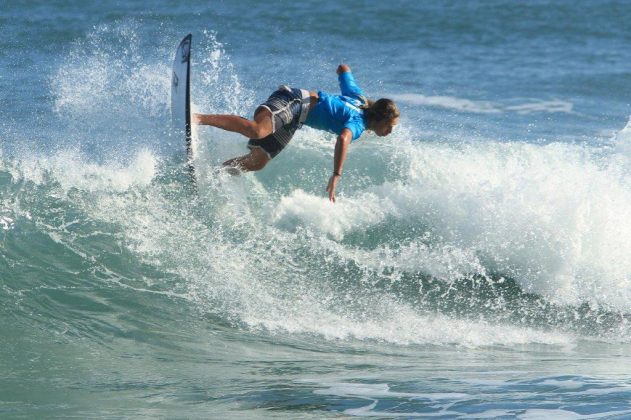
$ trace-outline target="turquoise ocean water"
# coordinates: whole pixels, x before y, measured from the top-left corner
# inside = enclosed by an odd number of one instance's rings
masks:
[[[7,0],[0,7],[0,418],[389,418],[631,418],[631,125],[631,6],[626,1],[321,1],[105,2]],[[387,139],[366,135],[351,147],[335,206],[327,202],[325,190],[332,165],[334,135],[304,128],[285,151],[260,173],[234,177],[212,171],[217,163],[246,151],[243,137],[205,127],[196,131],[197,166],[201,175],[199,196],[188,185],[182,140],[170,134],[170,68],[176,44],[189,32],[193,34],[192,99],[197,112],[250,114],[280,84],[336,92],[336,65],[347,62],[368,96],[395,98],[402,110],[401,125]]]

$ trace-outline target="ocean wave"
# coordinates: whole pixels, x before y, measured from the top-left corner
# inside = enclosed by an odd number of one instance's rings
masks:
[[[554,301],[569,304],[595,302],[626,310],[631,308],[630,267],[625,256],[631,252],[627,238],[631,236],[631,226],[625,216],[631,208],[631,196],[618,155],[604,161],[581,147],[564,144],[543,145],[488,143],[468,146],[451,146],[431,144],[414,144],[406,151],[408,166],[398,179],[355,192],[332,207],[325,199],[297,190],[280,200],[274,213],[277,227],[293,230],[300,225],[339,240],[356,232],[389,226],[399,234],[393,239],[401,242],[387,242],[371,250],[357,249],[358,260],[399,268],[403,271],[424,272],[448,278],[455,273],[486,274],[493,271],[515,279],[525,290],[543,295]],[[410,237],[408,230],[416,225],[422,233],[418,238]]]
[[[619,133],[611,150],[558,142],[545,145],[495,141],[449,144],[423,142],[415,127],[402,127],[386,141],[372,137],[354,146],[335,205],[328,202],[325,192],[333,146],[331,136],[306,129],[263,172],[231,177],[214,168],[219,160],[244,150],[245,139],[205,129],[195,130],[199,191],[194,194],[183,169],[184,153],[163,130],[145,122],[148,115],[167,122],[168,74],[158,48],[124,50],[136,37],[133,23],[95,28],[94,34],[77,44],[52,76],[51,86],[58,127],[49,134],[51,144],[71,138],[81,146],[95,141],[106,155],[95,157],[76,145],[48,151],[22,150],[17,157],[1,157],[3,197],[0,232],[10,237],[31,230],[52,241],[56,255],[38,259],[52,265],[68,265],[67,277],[87,276],[91,282],[133,286],[135,290],[178,290],[177,297],[204,313],[209,313],[236,326],[258,331],[317,335],[332,340],[374,340],[403,344],[463,345],[468,347],[538,343],[562,346],[583,338],[628,341],[627,315],[631,309],[630,222],[631,199],[626,127]],[[234,101],[248,91],[215,34],[207,32],[195,67],[199,93],[195,107],[203,112],[247,112],[253,103]],[[572,105],[562,101],[533,101],[509,104],[408,94],[394,99],[474,113],[572,112]],[[105,49],[103,38],[115,40]],[[91,121],[87,134],[82,121]],[[161,39],[160,44],[171,45],[171,39]]]

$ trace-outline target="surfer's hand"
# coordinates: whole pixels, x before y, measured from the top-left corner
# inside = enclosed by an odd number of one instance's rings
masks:
[[[329,200],[334,203],[335,203],[336,199],[335,194],[335,190],[338,182],[340,178],[340,175],[335,175],[335,174],[330,177],[328,184],[327,189],[326,189],[329,194]]]

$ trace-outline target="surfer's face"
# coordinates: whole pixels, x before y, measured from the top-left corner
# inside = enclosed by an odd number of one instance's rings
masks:
[[[395,118],[382,120],[378,122],[374,125],[373,130],[377,136],[386,136],[390,134],[398,123],[400,118],[396,117]]]

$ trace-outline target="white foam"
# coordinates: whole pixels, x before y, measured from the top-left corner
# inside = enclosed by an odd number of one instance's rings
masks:
[[[624,310],[630,303],[627,231],[630,227],[626,216],[631,200],[616,159],[594,155],[584,148],[563,144],[538,145],[493,143],[470,145],[452,145],[399,142],[401,150],[389,149],[402,169],[400,179],[348,191],[334,206],[324,195],[296,189],[278,198],[251,174],[227,181],[223,186],[227,201],[215,214],[222,227],[247,232],[245,244],[233,244],[225,237],[208,232],[204,243],[213,243],[213,251],[199,260],[206,271],[186,274],[200,279],[196,290],[199,300],[211,295],[228,303],[240,321],[254,329],[301,334],[317,334],[332,340],[380,340],[400,344],[453,344],[470,347],[539,343],[557,345],[572,344],[576,338],[568,334],[423,313],[384,294],[372,297],[330,290],[325,280],[312,285],[312,279],[327,275],[327,266],[320,269],[292,265],[296,249],[319,256],[330,255],[326,261],[334,265],[347,261],[376,272],[385,279],[391,272],[426,273],[447,282],[463,276],[499,272],[512,277],[526,290],[544,295],[549,301],[565,303],[593,302]],[[416,234],[399,243],[378,243],[372,249],[340,242],[349,234],[385,224],[429,226],[426,236]],[[212,284],[205,285],[209,278],[205,272],[212,271]],[[338,281],[363,282],[360,277]]]
[[[393,100],[424,106],[437,107],[465,112],[480,113],[498,113],[502,111],[492,103],[487,101],[476,101],[448,96],[428,96],[420,94],[407,93],[403,94],[389,95]]]
[[[321,335],[330,340],[356,339],[363,340],[381,340],[402,345],[417,344],[430,344],[439,345],[454,344],[466,347],[476,347],[490,345],[511,345],[535,343],[561,345],[572,343],[574,339],[568,335],[506,325],[496,325],[482,321],[455,319],[438,314],[434,315],[421,315],[406,305],[391,300],[383,295],[371,302],[361,320],[354,320],[352,315],[340,307],[340,313],[335,313],[322,304],[326,299],[318,299],[313,296],[304,296],[290,306],[269,311],[254,311],[244,314],[243,320],[253,327],[261,326],[273,331],[281,331],[293,333],[313,333]],[[340,305],[346,301],[352,305],[353,296],[340,297]],[[366,297],[355,297],[366,302]]]
[[[376,411],[374,410],[380,399],[426,400],[434,401],[451,400],[455,400],[465,398],[470,395],[462,393],[417,393],[395,392],[391,391],[388,385],[384,383],[373,384],[353,383],[336,382],[328,383],[318,383],[318,385],[326,388],[314,390],[314,394],[325,395],[331,395],[346,398],[355,398],[369,400],[374,400],[366,406],[352,409],[346,409],[343,413],[356,416],[404,417],[417,416],[431,416],[431,413],[410,412]],[[439,415],[443,416],[451,412],[441,411]],[[457,414],[453,412],[450,414]]]
[[[148,55],[154,51],[143,51],[138,40],[138,32],[137,23],[130,21],[109,25],[100,25],[85,39],[76,41],[72,49],[65,57],[64,61],[51,78],[51,89],[55,99],[55,109],[59,114],[75,118],[80,117],[91,124],[103,120],[111,121],[112,116],[136,115],[140,117],[161,115],[168,109],[170,86],[170,67],[167,62],[159,61]]]
[[[631,308],[631,233],[631,195],[628,179],[616,158],[605,159],[591,155],[587,149],[567,144],[534,145],[515,143],[488,143],[462,146],[427,144],[414,144],[407,152],[408,168],[402,179],[359,191],[330,206],[324,197],[297,191],[281,199],[274,214],[276,225],[291,231],[299,225],[341,240],[348,232],[360,231],[387,221],[432,227],[427,237],[390,249],[387,245],[373,250],[343,250],[346,255],[354,254],[357,261],[367,265],[396,267],[408,271],[419,271],[447,278],[458,272],[480,274],[492,271],[512,277],[527,291],[538,293],[555,302],[573,304],[588,301],[624,310]]]
[[[612,418],[614,416],[624,416],[629,414],[629,411],[609,411],[604,413],[592,414],[587,414],[583,415],[572,411],[560,409],[527,409],[524,413],[516,416],[517,418],[526,420],[545,419],[571,420],[580,419]]]
[[[274,213],[274,223],[283,228],[291,229],[298,224],[304,224],[312,226],[322,233],[328,234],[337,239],[341,239],[346,231],[372,225],[380,222],[388,214],[396,210],[392,207],[388,208],[388,204],[376,199],[368,200],[341,200],[336,204],[331,203],[327,197],[308,194],[298,188],[288,196],[282,197]]]
[[[245,87],[240,80],[236,69],[225,49],[223,44],[219,41],[216,32],[204,30],[199,41],[196,40],[191,59],[195,70],[192,75],[192,98],[202,113],[227,113],[241,115],[252,115],[254,110],[254,93]]]
[[[585,382],[581,381],[568,379],[564,380],[550,378],[538,383],[541,385],[545,385],[552,386],[563,389],[567,390],[578,389],[585,386]]]
[[[573,113],[573,104],[569,102],[557,99],[551,100],[545,100],[537,99],[519,103],[509,104],[504,104],[487,101],[476,101],[462,98],[447,96],[428,96],[421,94],[411,93],[389,95],[395,100],[416,105],[441,108],[464,112],[484,114],[491,114],[507,112],[512,112],[520,114],[543,113]],[[509,102],[516,102],[519,100],[513,100]]]
[[[561,144],[552,144],[544,147],[524,144],[492,144],[465,146],[460,150],[439,146],[421,146],[411,156],[408,182],[403,182],[398,189],[384,188],[384,192],[405,218],[419,218],[436,229],[434,237],[443,238],[445,244],[470,250],[481,256],[486,267],[513,277],[527,290],[542,294],[551,300],[566,303],[594,301],[623,309],[631,308],[631,261],[624,255],[630,255],[631,220],[625,215],[631,214],[631,192],[619,176],[616,163],[601,162],[579,147]]]
[[[515,112],[519,114],[544,113],[564,113],[568,114],[573,112],[573,104],[569,102],[560,100],[552,100],[548,101],[542,100],[503,107],[503,110]]]
[[[14,228],[15,222],[14,218],[7,216],[0,216],[0,229],[5,230],[10,230]]]
[[[314,394],[344,396],[342,397],[355,396],[373,398],[399,398],[418,399],[441,400],[459,398],[466,398],[470,394],[460,393],[446,393],[440,392],[434,393],[430,392],[422,393],[397,392],[391,391],[388,383],[378,383],[374,384],[349,382],[318,382],[317,384],[322,388],[314,390]]]
[[[85,191],[124,191],[133,186],[148,185],[155,176],[158,159],[154,154],[145,149],[140,149],[128,164],[121,163],[123,159],[113,156],[111,161],[101,164],[90,162],[88,158],[72,150],[66,150],[44,157],[33,154],[19,163],[19,176],[38,184],[45,183],[51,176],[66,192],[72,188],[78,188]]]
[[[443,402],[452,403],[453,401],[469,397],[471,396],[465,393],[445,392],[429,392],[421,393],[399,392],[391,391],[389,385],[385,383],[364,383],[342,382],[325,382],[305,380],[300,383],[314,383],[320,388],[313,390],[314,394],[323,395],[330,395],[345,398],[355,398],[363,400],[374,400],[368,405],[352,409],[346,409],[343,413],[356,416],[373,416],[396,417],[425,416],[432,415],[432,413],[396,412],[383,412],[374,410],[380,399],[420,400],[428,400],[434,402]],[[440,415],[445,416],[449,412],[441,411]]]

